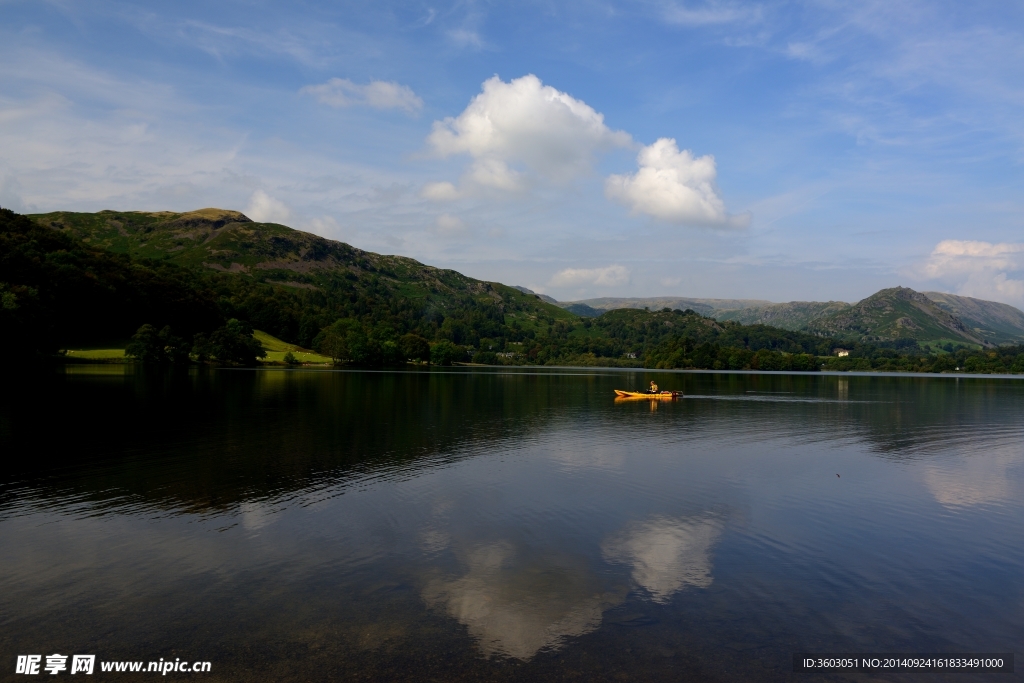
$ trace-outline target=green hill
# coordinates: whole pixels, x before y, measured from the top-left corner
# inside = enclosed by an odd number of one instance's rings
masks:
[[[554,322],[576,320],[577,316],[535,296],[498,283],[481,282],[452,270],[430,267],[410,258],[373,253],[278,224],[254,222],[239,212],[209,208],[186,213],[101,211],[97,213],[56,212],[29,216],[37,224],[80,241],[85,245],[138,260],[166,263],[213,275],[233,305],[229,314],[249,320],[254,326],[278,337],[308,348],[319,330],[339,317],[352,317],[434,339],[448,321],[442,336],[460,345],[477,346],[481,336],[504,336],[479,320],[513,323],[519,334],[535,334]]]
[[[814,319],[808,326],[809,332],[864,341],[883,341],[909,339],[921,342],[947,340],[970,344],[987,345],[983,338],[968,327],[956,316],[941,308],[925,295],[908,288],[897,287],[882,290],[859,302],[828,315]]]
[[[512,287],[479,281],[454,271],[431,267],[409,258],[367,252],[342,243],[273,223],[257,223],[236,211],[208,208],[186,213],[101,211],[97,213],[56,212],[28,216],[39,224],[70,234],[91,246],[144,259],[164,260],[184,267],[196,267],[224,273],[247,274],[267,283],[298,289],[317,289],[327,275],[341,276],[352,282],[370,279],[388,289],[416,298],[435,300],[442,305],[447,296],[466,294],[502,301],[509,297],[529,303],[531,307],[557,317],[567,317],[559,307],[547,305],[534,295],[521,296]]]
[[[995,343],[999,344],[1024,342],[1024,312],[1010,305],[962,296],[936,292],[924,292],[926,296],[932,300],[941,308],[961,319],[976,335]]]
[[[851,305],[844,302],[835,301],[823,302],[807,302],[795,301],[764,306],[754,306],[742,309],[716,312],[713,316],[722,321],[730,320],[744,324],[760,324],[769,325],[789,330],[804,330],[815,320],[846,310]]]

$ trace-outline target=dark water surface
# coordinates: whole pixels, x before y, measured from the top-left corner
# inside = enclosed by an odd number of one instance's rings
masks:
[[[0,678],[13,678],[16,654],[93,653],[101,660],[209,659],[207,681],[430,680],[710,680],[1020,680],[1021,674],[794,675],[793,652],[1020,652],[1024,636],[1024,381],[998,378],[861,377],[570,371],[363,372],[244,370],[149,373],[123,366],[73,366],[54,374],[7,378],[0,406],[0,658]],[[645,385],[651,379],[687,394],[677,402],[614,402],[611,390]],[[120,673],[117,681],[153,677]]]

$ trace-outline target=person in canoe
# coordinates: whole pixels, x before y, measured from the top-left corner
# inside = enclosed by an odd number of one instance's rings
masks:
[[[659,389],[657,384],[653,381],[651,381],[650,386],[649,393],[654,394],[655,394],[659,393]]]

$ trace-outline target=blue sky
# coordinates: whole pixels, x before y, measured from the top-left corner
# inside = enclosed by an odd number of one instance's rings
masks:
[[[0,0],[0,205],[21,211],[231,208],[375,251],[400,254],[490,280],[529,286],[559,298],[666,295],[794,300],[857,300],[886,285],[950,291],[1024,306],[1024,5],[1019,3],[887,2],[413,2],[53,2]]]

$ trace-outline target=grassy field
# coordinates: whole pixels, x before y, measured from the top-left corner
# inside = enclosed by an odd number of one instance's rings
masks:
[[[86,349],[68,349],[65,354],[69,358],[89,360],[100,360],[111,361],[124,359],[124,348],[88,348]]]
[[[262,343],[267,352],[267,356],[264,360],[268,362],[284,362],[285,353],[292,352],[299,363],[330,364],[332,360],[313,351],[283,341],[269,334],[259,330],[254,330],[254,337]],[[66,354],[67,358],[94,361],[103,361],[114,362],[126,360],[123,346],[119,348],[89,348],[67,349]]]
[[[264,348],[267,352],[266,362],[284,362],[285,353],[291,352],[300,363],[330,364],[332,359],[307,349],[283,341],[261,330],[254,330],[254,337],[262,343]]]

